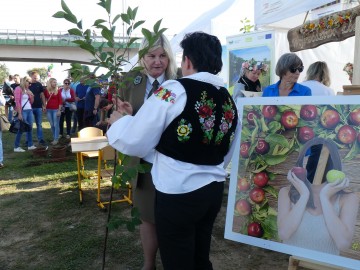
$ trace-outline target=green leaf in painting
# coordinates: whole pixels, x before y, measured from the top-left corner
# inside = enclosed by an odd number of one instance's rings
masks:
[[[282,135],[278,134],[269,134],[265,139],[265,141],[269,143],[274,145],[278,144],[283,147],[289,148],[289,144],[287,139]]]
[[[273,166],[281,163],[285,161],[287,157],[287,155],[281,155],[275,156],[269,155],[265,155],[263,156],[265,161],[268,165]]]

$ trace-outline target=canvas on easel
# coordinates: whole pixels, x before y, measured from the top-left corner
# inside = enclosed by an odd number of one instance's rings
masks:
[[[237,146],[232,162],[225,235],[229,239],[277,251],[315,261],[324,262],[338,266],[345,266],[350,269],[360,269],[360,224],[359,203],[360,181],[358,177],[358,165],[360,161],[360,102],[348,96],[338,96],[334,97],[302,97],[254,98],[237,100],[242,126],[241,138]],[[333,164],[328,164],[320,150],[318,156],[313,156],[312,160],[318,160],[315,168],[323,168],[311,180],[320,179],[318,185],[321,189],[313,201],[314,208],[309,204],[310,198],[302,199],[302,193],[309,193],[303,184],[301,188],[295,188],[299,182],[289,173],[293,168],[301,167],[300,160],[305,162],[302,167],[307,168],[306,163],[315,151],[309,143],[315,140],[315,145],[324,143],[330,150],[327,154]],[[351,229],[346,241],[333,234],[334,230],[342,233],[343,227],[335,228],[328,223],[328,208],[335,212],[339,219]],[[326,175],[332,168],[345,175],[344,186],[327,182]],[[296,242],[307,232],[310,236],[313,230],[318,232],[310,239],[301,239],[305,242],[316,243],[308,245]],[[296,226],[289,231],[290,225],[282,226],[282,222],[289,218],[297,221]],[[302,204],[303,209],[296,214],[288,211],[303,200],[306,204]],[[302,223],[304,215],[308,216],[306,225]],[[340,217],[340,213],[347,213],[347,218]],[[304,150],[304,147],[312,148],[310,152]]]

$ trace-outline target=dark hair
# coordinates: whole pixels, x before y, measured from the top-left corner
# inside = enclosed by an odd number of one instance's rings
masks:
[[[341,159],[337,145],[333,141],[317,137],[304,144],[304,145],[299,154],[296,164],[297,167],[303,167],[303,162],[305,155],[307,151],[311,146],[318,145],[325,145],[328,149],[330,153],[323,176],[322,183],[326,180],[326,174],[330,169],[342,170],[342,166]],[[291,185],[289,195],[291,202],[295,204],[299,200],[300,196],[299,192],[296,189],[293,185]],[[312,190],[310,181],[306,178],[305,183],[310,192],[310,196],[306,207],[315,208],[314,203]]]
[[[106,98],[101,98],[99,104],[99,109],[102,109],[110,104],[110,101]]]
[[[220,72],[222,68],[223,63],[221,58],[222,50],[221,44],[218,38],[212,35],[206,33],[200,32],[193,32],[185,35],[184,39],[181,41],[180,45],[183,49],[183,61],[185,58],[185,56],[189,58],[194,68],[199,72],[208,72],[212,74],[216,74]]]
[[[63,83],[68,82],[70,84],[71,83],[69,79],[64,79]]]

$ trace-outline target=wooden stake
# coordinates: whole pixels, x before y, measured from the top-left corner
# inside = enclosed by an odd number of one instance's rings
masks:
[[[355,85],[360,85],[360,41],[360,16],[356,17],[355,36],[354,56],[353,75],[352,84]]]
[[[321,185],[324,173],[327,163],[329,156],[329,151],[327,147],[323,144],[323,145],[319,159],[315,175],[313,181],[313,185]]]

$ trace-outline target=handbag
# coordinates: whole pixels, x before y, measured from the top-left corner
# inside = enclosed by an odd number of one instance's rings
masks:
[[[8,119],[5,115],[0,115],[0,131],[2,131],[9,130],[10,126],[10,123]]]
[[[77,107],[75,102],[71,102],[70,104],[69,102],[69,107],[70,111],[74,112],[77,111]]]
[[[15,134],[19,132],[27,132],[31,131],[31,125],[17,118],[13,120],[12,119],[9,130],[11,133],[15,133]]]
[[[11,121],[10,125],[9,130],[11,133],[18,133],[18,131],[23,132],[27,132],[31,131],[32,127],[31,125],[23,121],[18,119],[17,116]],[[28,103],[28,99],[22,107],[22,111],[27,103]]]

